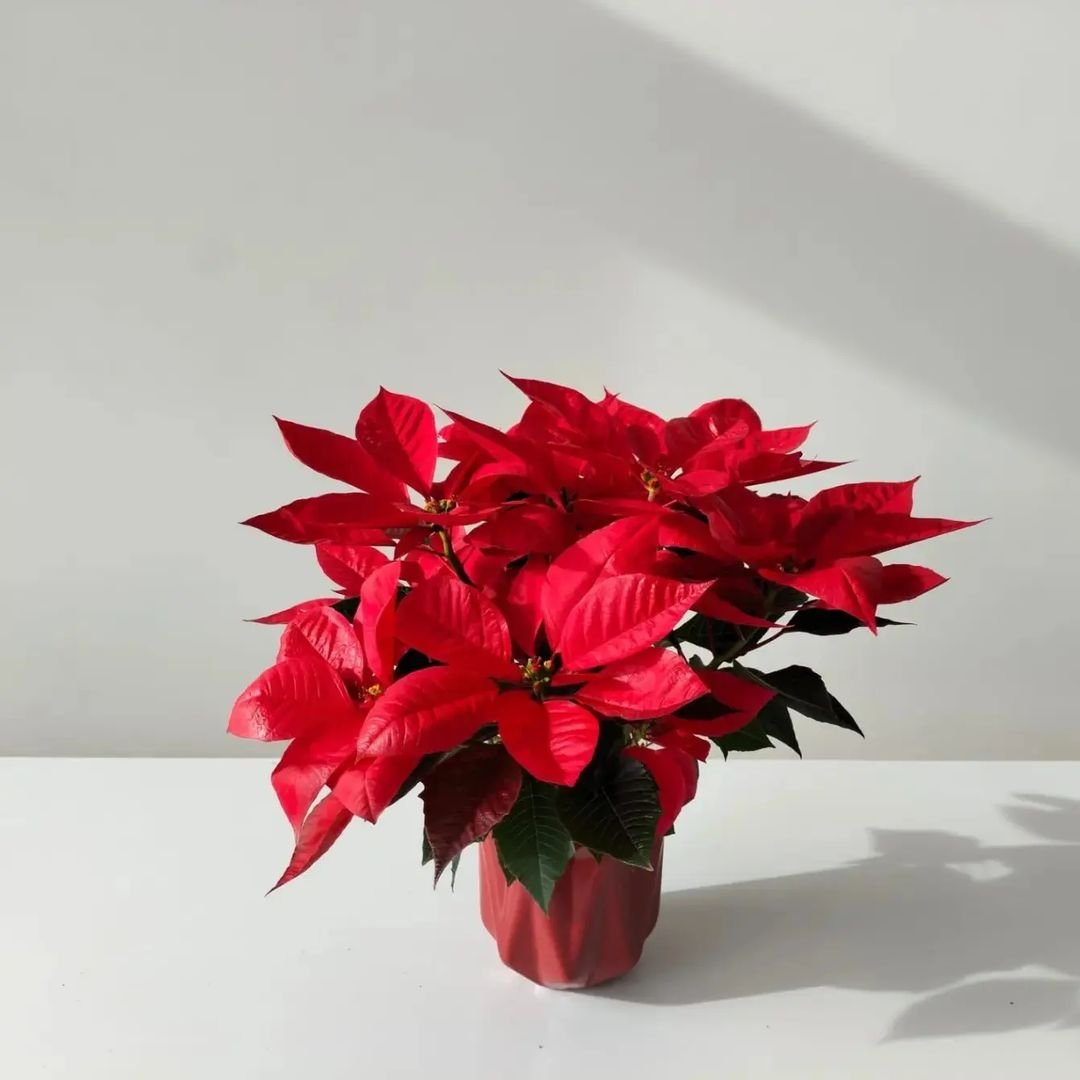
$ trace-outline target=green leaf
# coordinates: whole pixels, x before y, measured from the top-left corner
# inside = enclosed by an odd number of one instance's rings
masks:
[[[820,636],[828,636],[841,635],[866,625],[848,612],[814,607],[809,607],[796,612],[786,625],[786,632],[802,632]],[[876,622],[877,628],[910,624],[877,616]]]
[[[772,673],[764,673],[735,664],[741,672],[762,685],[776,690],[786,705],[809,718],[863,734],[852,716],[829,692],[820,676],[805,666],[793,665]]]
[[[764,749],[772,748],[774,745],[762,726],[759,712],[755,718],[738,730],[722,736],[712,737],[711,741],[721,749],[725,758],[732,752],[751,752]]]
[[[423,834],[422,851],[422,866],[432,861],[434,856],[428,839],[426,833]]]
[[[765,734],[777,740],[790,748],[801,757],[801,751],[794,728],[793,722],[788,708],[779,696],[770,700],[759,712],[756,718]]]
[[[452,858],[450,867],[451,875],[451,891],[453,892],[455,888],[457,874],[460,864],[461,854],[460,852]]]
[[[556,884],[574,853],[573,842],[557,813],[554,787],[537,781],[525,774],[518,798],[510,812],[492,829],[501,863],[506,875],[519,881],[546,914]]]
[[[574,842],[634,866],[652,869],[651,856],[660,810],[656,786],[647,769],[635,759],[620,756],[596,772],[586,776],[573,788],[559,790],[558,811]]]
[[[331,605],[333,609],[341,614],[350,621],[354,620],[360,602],[358,597],[348,597],[342,599]]]
[[[739,634],[733,624],[699,614],[695,615],[674,630],[670,636],[680,641],[708,651],[714,654],[721,654],[729,651],[740,641]]]

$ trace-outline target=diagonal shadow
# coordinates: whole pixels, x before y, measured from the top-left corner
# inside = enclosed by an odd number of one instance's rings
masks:
[[[680,891],[665,895],[659,922],[638,969],[620,981],[592,992],[618,999],[658,1005],[680,1005],[822,986],[923,995],[898,1017],[886,1037],[896,1039],[1004,1030],[1041,1025],[1076,1026],[1080,1015],[1080,936],[1075,931],[1075,914],[1080,904],[1080,800],[1018,795],[1022,802],[1002,809],[1011,820],[1022,821],[1033,807],[1043,816],[1031,821],[1038,843],[994,847],[948,832],[872,831],[875,855],[857,863],[815,873]],[[1056,976],[1035,978],[1015,974],[1033,965],[1051,970]]]
[[[486,199],[495,184],[512,189],[515,226],[536,218],[551,230],[580,233],[583,226],[597,228],[896,375],[911,379],[969,410],[1071,454],[1080,453],[1080,436],[1070,419],[1080,343],[1080,266],[1074,253],[905,164],[639,29],[576,0],[530,4],[477,0],[434,6],[413,0],[378,0],[356,15],[374,41],[394,46],[375,50],[376,100],[363,103],[365,122],[387,127],[371,148],[375,202],[406,175],[441,176],[438,190],[417,181],[426,198],[447,207]]]

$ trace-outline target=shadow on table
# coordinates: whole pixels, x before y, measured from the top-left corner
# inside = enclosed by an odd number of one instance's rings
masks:
[[[987,847],[975,839],[944,832],[872,831],[875,855],[856,863],[814,873],[679,891],[665,895],[661,918],[638,969],[625,979],[594,992],[613,998],[660,1005],[690,1004],[817,986],[926,994],[897,1017],[886,1037],[892,1039],[1010,1030],[1039,1025],[1080,1026],[1080,800],[1020,794],[1002,813],[1041,842]],[[1014,974],[1027,966],[1046,967],[1061,977],[1025,977]]]

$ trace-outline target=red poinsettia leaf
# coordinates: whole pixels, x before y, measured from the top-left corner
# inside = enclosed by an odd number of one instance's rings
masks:
[[[882,585],[883,571],[881,563],[876,558],[861,557],[839,559],[833,565],[796,574],[785,574],[764,569],[759,573],[769,580],[788,585],[818,599],[825,605],[848,613],[864,622],[876,634],[876,610]]]
[[[741,485],[752,485],[776,482],[808,475],[844,466],[851,463],[847,461],[832,461],[804,458],[798,453],[783,454],[779,453],[760,453],[737,463],[734,467],[734,476]]]
[[[522,775],[520,767],[501,746],[481,744],[464,748],[433,769],[425,778],[421,797],[424,808],[424,830],[433,855],[436,881],[456,856],[470,844],[488,834],[511,810],[520,792]]]
[[[659,415],[624,400],[618,395],[605,390],[605,395],[601,404],[609,414],[614,416],[629,427],[635,427],[647,430],[657,436],[661,435],[665,426],[665,421]]]
[[[642,763],[649,772],[657,787],[660,809],[660,817],[657,823],[656,836],[663,836],[669,831],[682,809],[696,795],[697,767],[695,759],[680,749],[655,749],[637,746],[625,748],[623,754]]]
[[[846,556],[870,556],[972,526],[980,522],[929,518],[914,518],[899,514],[860,513],[839,521],[822,536],[815,547],[817,559],[827,561]]]
[[[406,554],[402,559],[401,579],[411,585],[416,585],[429,578],[453,573],[444,558],[429,550],[415,549]]]
[[[683,583],[649,574],[632,573],[609,577],[596,584],[568,615],[559,640],[559,648],[565,669],[581,670],[622,659],[642,650],[663,638],[711,586],[711,582]]]
[[[730,429],[733,424],[741,422],[751,434],[762,431],[762,424],[760,418],[754,409],[741,399],[718,399],[706,403],[693,410],[691,415],[694,419],[702,421],[711,435],[715,437]]]
[[[539,556],[531,556],[515,573],[502,606],[509,626],[513,642],[527,655],[532,656],[535,651],[537,637],[542,620],[542,598],[548,570],[547,560]]]
[[[719,736],[732,733],[746,726],[775,695],[775,691],[743,678],[729,671],[702,669],[697,673],[709,688],[711,698],[704,698],[694,702],[681,715],[672,717],[669,723],[681,731],[708,736]]]
[[[919,478],[898,482],[862,482],[845,484],[822,490],[809,500],[804,515],[804,520],[827,511],[869,511],[910,515],[912,511],[914,486]]]
[[[271,741],[294,738],[322,727],[327,727],[348,717],[354,709],[343,683],[326,662],[313,656],[309,659],[288,659],[280,662],[265,671],[241,693],[233,707],[228,724],[229,733],[240,737]]]
[[[353,815],[374,823],[395,798],[405,782],[416,768],[421,759],[420,755],[397,755],[393,756],[362,757],[336,775],[331,784],[332,792]]]
[[[527,464],[521,453],[521,444],[497,429],[446,409],[444,411],[453,421],[451,438],[455,444],[469,443],[495,461],[507,461]]]
[[[430,495],[437,455],[437,438],[434,416],[430,407],[418,399],[381,389],[378,394],[361,412],[356,425],[356,440],[394,476],[422,495]]]
[[[555,558],[549,568],[543,594],[544,621],[549,642],[554,646],[558,645],[566,619],[585,595],[599,581],[613,575],[650,569],[655,561],[658,539],[658,523],[653,515],[639,515],[619,520],[586,535]]]
[[[631,720],[644,720],[666,715],[707,692],[707,688],[687,662],[677,654],[665,648],[650,648],[605,667],[575,694],[575,698],[605,715]]]
[[[306,611],[332,605],[338,602],[341,597],[331,596],[332,597],[317,598],[301,602],[289,608],[265,616],[245,621],[267,625],[274,625],[287,624]]]
[[[315,545],[316,558],[324,573],[350,596],[359,596],[364,580],[375,570],[389,561],[386,554],[372,546],[339,544],[331,542],[320,542]]]
[[[709,756],[713,745],[707,739],[676,727],[670,727],[650,736],[650,741],[662,746],[680,749],[699,761],[705,761]]]
[[[489,593],[497,594],[503,585],[507,567],[510,558],[507,552],[485,552],[471,543],[470,539],[467,535],[463,540],[454,542],[454,548],[470,582]]]
[[[710,617],[741,626],[748,626],[760,628],[776,628],[779,624],[745,613],[733,603],[717,594],[715,588],[704,594],[694,605],[694,610]]]
[[[572,786],[591,759],[599,736],[599,722],[592,712],[566,698],[553,698],[541,703],[526,692],[516,691],[502,694],[495,703],[493,711],[503,743],[517,762],[536,779],[548,783]]]
[[[394,500],[405,498],[404,486],[356,440],[333,432],[292,422],[275,417],[287,446],[297,459],[314,471],[367,492]]]
[[[506,619],[492,601],[479,589],[448,575],[430,579],[415,586],[400,604],[398,612],[398,636],[404,642],[435,660],[485,674],[516,679],[518,674],[512,663],[512,646]]]
[[[417,755],[450,750],[473,735],[483,724],[492,722],[492,705],[498,693],[496,686],[490,679],[471,671],[448,667],[436,666],[415,671],[397,680],[375,700],[358,738],[357,751],[360,756]]]
[[[803,445],[813,429],[814,424],[778,429],[760,431],[753,436],[752,443],[754,452],[763,452],[783,454],[787,454],[797,450]]]
[[[665,448],[665,459],[672,469],[682,465],[702,449],[714,437],[709,431],[705,423],[692,417],[679,417],[671,420],[665,425],[663,440]]]
[[[928,568],[909,564],[892,564],[883,567],[878,602],[880,604],[897,603],[913,599],[945,583],[949,579]]]
[[[310,608],[298,615],[287,627],[282,636],[277,659],[280,661],[291,658],[303,659],[309,655],[308,649],[328,663],[349,685],[358,686],[362,683],[365,663],[365,657],[355,630],[350,621],[331,607]]]
[[[503,372],[504,376],[536,404],[544,406],[564,421],[575,434],[583,437],[590,444],[601,444],[606,440],[609,430],[608,415],[601,405],[592,401],[578,390],[541,380],[514,377]]]
[[[311,867],[333,844],[352,819],[352,815],[332,794],[328,794],[309,814],[301,827],[289,865],[270,891],[270,893],[291,881]]]
[[[290,743],[272,774],[271,781],[283,810],[298,837],[304,820],[315,799],[334,773],[346,762],[354,758],[356,737],[363,714],[357,712],[355,723],[345,723],[296,738]]]
[[[696,469],[672,479],[665,479],[662,483],[663,489],[668,492],[691,497],[711,494],[728,486],[730,482],[730,474],[725,471],[718,471],[714,469]]]
[[[295,501],[270,512],[254,516],[240,523],[263,531],[279,539],[295,543],[314,543],[321,540],[331,540],[347,543],[387,543],[385,528],[411,524],[415,519],[414,511],[375,495],[359,493],[339,493],[335,492]]]
[[[360,592],[360,602],[357,614],[362,630],[364,649],[369,667],[377,680],[384,687],[392,681],[395,658],[395,616],[397,591],[403,565],[399,562],[390,562],[377,569],[367,577]]]
[[[481,550],[498,549],[516,558],[522,555],[553,554],[561,551],[574,540],[575,532],[573,522],[569,515],[549,505],[540,503],[526,503],[499,510],[486,522],[477,526],[469,535],[470,543]]]

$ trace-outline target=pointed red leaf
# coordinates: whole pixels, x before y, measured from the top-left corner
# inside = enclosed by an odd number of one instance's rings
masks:
[[[681,749],[655,749],[632,745],[624,750],[623,754],[640,762],[646,767],[656,784],[660,805],[660,817],[657,823],[656,836],[663,836],[669,831],[682,809],[696,794],[698,770],[696,760]]]
[[[667,479],[662,482],[663,489],[668,492],[691,497],[711,494],[728,486],[730,482],[730,474],[725,471],[718,471],[714,469],[697,469],[689,472],[685,472],[673,479]]]
[[[265,671],[241,693],[233,707],[228,726],[229,733],[241,737],[268,741],[291,739],[321,727],[327,727],[351,715],[354,707],[341,680],[324,660],[285,659]]]
[[[542,620],[542,598],[548,570],[547,561],[541,556],[531,556],[516,572],[507,593],[503,608],[513,641],[529,657],[535,653],[537,636]]]
[[[861,620],[876,634],[876,610],[883,580],[882,565],[877,559],[868,557],[838,559],[833,565],[796,574],[785,574],[763,569],[760,574],[769,580],[788,585],[818,599],[826,606],[844,611]]]
[[[656,556],[659,525],[654,515],[639,515],[621,519],[588,534],[561,553],[550,565],[543,594],[544,621],[549,641],[554,648],[559,643],[564,625],[568,617],[588,591],[599,581],[613,575],[650,569]]]
[[[301,828],[289,865],[270,891],[270,893],[291,881],[311,867],[333,844],[352,819],[352,815],[332,794],[328,794],[310,813]]]
[[[358,711],[355,723],[338,724],[328,729],[299,737],[290,743],[272,774],[271,781],[283,809],[298,838],[304,820],[318,794],[341,765],[354,757],[357,732],[362,718]]]
[[[975,525],[980,522],[929,518],[913,518],[900,514],[881,514],[861,513],[837,523],[822,536],[815,549],[817,557],[824,561],[846,556],[870,556]]]
[[[702,762],[708,759],[713,745],[707,739],[676,727],[667,727],[666,729],[650,736],[650,741],[662,746],[683,750],[697,760]]]
[[[913,489],[919,477],[899,482],[862,482],[845,484],[822,490],[809,500],[804,515],[804,520],[826,511],[869,511],[910,515],[913,507]]]
[[[312,543],[322,540],[331,540],[349,543],[387,543],[385,528],[411,524],[415,519],[414,512],[372,494],[335,492],[295,501],[268,513],[258,515],[241,522],[283,540],[295,543]]]
[[[478,589],[450,576],[439,576],[420,583],[404,598],[398,609],[397,632],[402,641],[433,659],[481,673],[516,679],[517,672],[511,661],[512,651],[510,635],[506,620],[494,603]]]
[[[752,485],[770,483],[804,476],[840,467],[851,462],[803,458],[801,454],[759,453],[740,462],[734,467],[734,476],[741,485]]]
[[[395,620],[397,592],[402,566],[401,562],[389,562],[375,570],[364,583],[360,593],[360,602],[357,614],[361,627],[365,652],[368,664],[377,681],[384,687],[392,681],[395,659]]]
[[[709,689],[713,701],[723,708],[715,708],[715,715],[709,715],[708,709],[699,709],[699,703],[695,703],[688,712],[692,710],[701,716],[673,717],[671,723],[684,731],[709,736],[729,734],[746,726],[775,695],[775,691],[743,678],[729,671],[702,669],[698,673]],[[704,699],[706,706],[709,699]]]
[[[503,372],[504,376],[535,403],[545,406],[566,422],[574,432],[592,441],[602,441],[607,434],[609,426],[608,415],[601,405],[592,401],[576,389],[541,380],[514,377]]]
[[[357,745],[359,756],[418,755],[449,750],[471,737],[483,724],[493,722],[492,705],[499,691],[490,679],[470,671],[439,666],[419,670],[398,679],[376,700],[361,731]]]
[[[331,542],[319,542],[315,547],[317,561],[325,574],[345,591],[348,596],[357,597],[365,579],[375,570],[388,562],[388,556],[373,546],[340,544]]]
[[[435,882],[455,857],[470,844],[486,835],[510,811],[517,799],[522,783],[521,769],[502,746],[482,744],[465,748],[440,764],[425,777],[421,798],[424,806],[424,830],[435,861]]]
[[[282,636],[277,657],[278,661],[294,658],[304,660],[313,654],[329,664],[348,686],[358,688],[362,685],[365,663],[364,653],[354,627],[343,615],[329,607],[307,609],[297,616],[286,628]]]
[[[605,715],[631,720],[644,720],[666,715],[707,692],[707,688],[687,662],[677,654],[665,648],[652,648],[607,666],[576,693],[575,698]]]
[[[333,432],[292,422],[275,417],[287,446],[297,459],[314,471],[370,493],[392,499],[404,499],[404,486],[356,440]]]
[[[542,503],[527,503],[517,506],[511,506],[498,511],[486,522],[477,526],[469,535],[470,543],[481,549],[499,549],[514,557],[538,554],[553,554],[562,551],[576,537],[573,521],[568,514]]]
[[[713,439],[705,423],[691,417],[678,417],[671,420],[666,424],[663,435],[665,450],[665,459],[671,469],[677,468],[687,461]]]
[[[683,583],[647,574],[624,574],[607,578],[595,585],[569,614],[559,640],[559,647],[564,666],[567,670],[581,670],[618,660],[638,652],[662,639],[711,586],[713,582]]]
[[[704,615],[740,626],[748,626],[760,628],[776,628],[779,624],[745,613],[734,604],[720,596],[713,590],[703,595],[694,606],[694,610]]]
[[[332,596],[323,598],[317,598],[301,602],[289,608],[264,616],[246,621],[267,625],[277,625],[289,623],[305,611],[325,607],[338,602],[340,597]]]
[[[396,394],[381,388],[378,394],[361,412],[356,425],[356,438],[372,456],[396,477],[424,496],[430,495],[437,454],[437,440],[434,416],[429,406],[418,399],[405,395]]]
[[[591,759],[599,736],[599,722],[592,712],[566,698],[553,698],[541,703],[523,690],[502,694],[495,703],[493,711],[504,745],[517,762],[536,779],[548,783],[572,786]]]
[[[353,815],[374,823],[395,798],[405,782],[420,762],[420,756],[416,755],[363,757],[339,773],[332,782],[332,792],[348,809]]]
[[[741,422],[746,426],[748,432],[754,433],[762,431],[762,424],[760,418],[754,409],[741,399],[718,399],[699,406],[690,414],[693,418],[703,421],[711,435],[717,436],[730,429],[734,423]]]
[[[949,579],[928,568],[907,564],[892,564],[883,567],[878,603],[882,604],[902,602],[913,599],[945,583]]]

